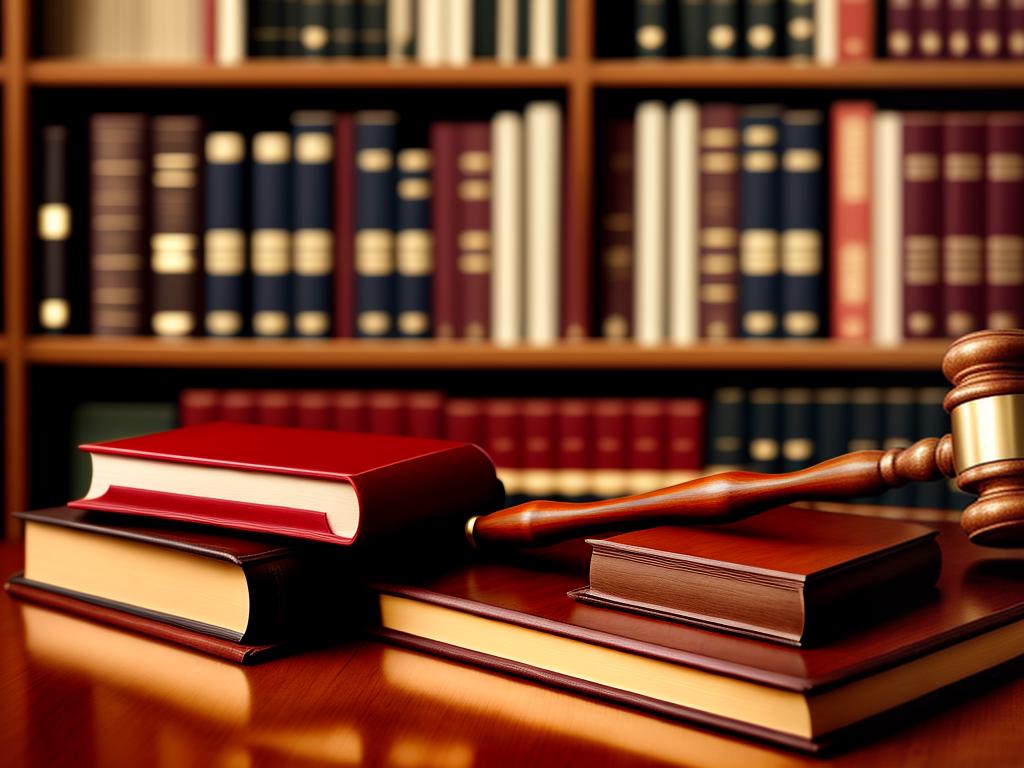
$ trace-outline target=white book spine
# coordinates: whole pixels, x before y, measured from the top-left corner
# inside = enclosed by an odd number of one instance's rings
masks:
[[[557,55],[557,43],[556,39],[557,31],[557,5],[556,0],[529,0],[529,54],[530,62],[537,65],[549,65],[555,62]]]
[[[501,64],[514,64],[517,60],[517,23],[516,4],[517,0],[496,0],[496,28],[495,32],[496,48],[496,61]]]
[[[216,0],[215,38],[215,55],[216,63],[222,65],[235,65],[244,61],[246,57],[246,43],[247,33],[246,4],[245,0]]]
[[[447,0],[417,0],[416,38],[417,46],[417,59],[420,64],[427,66],[437,66],[444,63],[446,56],[446,25],[445,12],[447,8]]]
[[[901,251],[903,209],[902,192],[902,115],[893,111],[878,111],[874,117],[871,214],[872,220],[872,281],[871,312],[873,342],[880,345],[897,345],[903,341],[903,317]]]
[[[562,120],[561,108],[556,102],[533,102],[526,107],[524,119],[525,129],[525,154],[526,290],[525,295],[527,340],[532,344],[550,344],[558,340],[560,307],[559,295],[560,258],[561,184],[562,162],[561,152]]]
[[[673,344],[689,344],[697,341],[699,318],[698,285],[699,281],[698,245],[699,221],[699,107],[695,101],[684,100],[674,103],[669,116],[669,244],[668,248],[669,290],[668,302],[669,338]]]
[[[469,64],[472,58],[473,28],[473,0],[448,0],[449,6],[449,16],[447,28],[448,39],[447,48],[447,63],[456,66],[465,66]]]
[[[635,130],[634,245],[634,332],[636,340],[642,344],[655,345],[663,342],[665,337],[666,247],[667,174],[666,169],[667,131],[667,107],[661,101],[648,101],[638,105],[635,117]]]
[[[402,61],[406,59],[406,49],[413,36],[413,0],[387,0],[387,58],[392,61]]]
[[[834,65],[838,59],[838,0],[813,0],[814,4],[815,29],[814,46],[814,59],[816,63],[824,65]]]
[[[523,118],[519,113],[512,111],[500,111],[493,117],[491,129],[492,161],[492,196],[491,201],[493,260],[493,270],[491,286],[492,340],[499,345],[512,345],[521,341],[523,332]]]

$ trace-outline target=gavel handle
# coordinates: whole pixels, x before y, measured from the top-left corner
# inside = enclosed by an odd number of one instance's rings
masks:
[[[951,436],[926,438],[904,449],[854,452],[799,471],[774,475],[735,471],[713,475],[643,494],[587,503],[533,501],[468,520],[465,533],[471,544],[480,547],[498,546],[518,548],[542,546],[567,539],[614,530],[624,530],[665,525],[724,523],[739,520],[772,508],[797,501],[839,500],[876,494],[912,481],[925,481],[955,476]]]

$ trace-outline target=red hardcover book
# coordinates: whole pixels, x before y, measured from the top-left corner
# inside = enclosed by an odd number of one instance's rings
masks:
[[[628,460],[630,491],[636,493],[644,492],[661,487],[666,465],[666,404],[664,400],[653,398],[631,399],[628,404],[629,423]]]
[[[482,404],[480,398],[450,398],[446,401],[444,409],[445,435],[448,440],[453,440],[482,446],[484,442],[484,428]]]
[[[832,338],[868,342],[871,337],[871,254],[872,224],[870,195],[872,186],[872,126],[875,106],[869,102],[837,102],[832,108],[831,131],[831,225],[832,229],[830,261],[831,333]]]
[[[415,437],[441,439],[444,433],[443,428],[444,394],[436,391],[414,391],[405,393],[403,397],[405,416],[405,434]]]
[[[520,401],[521,406],[523,437],[523,458],[522,489],[525,495],[535,498],[547,498],[555,493],[555,470],[558,466],[556,448],[556,420],[555,401],[544,398],[527,398]]]
[[[943,204],[942,217],[943,311],[946,336],[957,337],[985,327],[983,246],[985,223],[985,115],[978,113],[950,112],[944,114],[942,142],[943,152]]]
[[[208,63],[216,63],[216,8],[217,0],[203,0],[203,26],[202,30],[203,50],[204,60]]]
[[[696,398],[675,398],[669,400],[666,407],[667,413],[665,429],[665,465],[671,474],[667,479],[667,484],[684,481],[686,475],[702,468],[704,463],[703,449],[704,427],[704,402]]]
[[[556,478],[556,489],[559,496],[573,498],[587,496],[591,491],[591,481],[590,470],[593,464],[592,414],[590,401],[582,398],[564,398],[557,401],[556,447],[558,474]]]
[[[946,50],[950,58],[957,59],[973,58],[977,55],[975,46],[976,30],[977,0],[948,0],[946,11]]]
[[[220,411],[219,416],[221,420],[239,423],[247,423],[252,424],[257,423],[256,408],[256,394],[250,390],[232,389],[223,391],[220,400]]]
[[[208,389],[188,389],[181,392],[179,399],[179,423],[183,426],[192,426],[220,420],[220,396],[218,390]]]
[[[942,0],[917,0],[917,43],[918,57],[924,59],[942,58],[945,54],[946,29],[945,8]]]
[[[256,391],[256,423],[268,426],[286,427],[295,426],[296,422],[295,403],[294,393],[290,390],[276,389]]]
[[[1004,54],[1004,32],[1006,23],[1005,0],[978,0],[975,46],[979,58],[990,59],[1001,58]]]
[[[338,431],[345,432],[364,432],[369,431],[367,412],[367,402],[366,393],[358,390],[341,390],[333,393],[334,428]]]
[[[508,496],[515,496],[521,493],[523,431],[520,411],[517,400],[504,398],[485,399],[483,406],[484,431],[483,445],[496,465]]]
[[[627,442],[629,437],[626,401],[618,398],[602,398],[594,401],[593,408],[593,465],[595,472],[592,481],[593,494],[600,497],[610,497],[624,494],[627,489]]]
[[[634,129],[633,120],[619,119],[608,122],[606,130],[606,146],[602,158],[602,209],[599,227],[602,298],[601,317],[601,334],[607,340],[626,340],[632,337],[633,287]]]
[[[338,114],[335,126],[335,161],[334,165],[335,183],[335,266],[334,273],[335,285],[334,308],[335,336],[349,338],[354,337],[355,293],[354,285],[355,275],[354,248],[355,226],[354,186],[355,182],[354,137],[354,113]]]
[[[1007,58],[1024,58],[1024,0],[1007,0],[1005,50]]]
[[[1024,164],[1024,112],[997,112],[986,115],[985,274],[986,325],[990,328],[1018,328],[1024,325],[1024,314],[1021,310],[1021,298],[1024,294]]]
[[[937,113],[909,112],[904,115],[903,140],[903,258],[904,334],[906,338],[934,338],[942,335],[941,308],[942,291],[940,250],[942,203],[941,157],[942,141],[941,116]]]
[[[700,298],[700,336],[711,339],[734,338],[739,335],[739,257],[738,253],[739,177],[739,113],[736,104],[717,103],[703,106],[700,111]]]
[[[398,532],[431,520],[456,520],[495,506],[499,487],[493,466],[482,449],[469,444],[427,439],[217,423],[80,447],[92,456],[93,478],[88,494],[71,507],[140,515],[345,544]]]
[[[485,121],[473,121],[458,125],[458,149],[456,168],[457,270],[457,302],[459,306],[457,333],[459,337],[481,341],[490,337],[492,248],[491,243],[491,166],[490,123]]]
[[[454,339],[459,328],[458,285],[458,225],[456,187],[459,128],[458,123],[441,121],[433,123],[430,129],[430,146],[434,162],[432,173],[433,204],[431,208],[431,216],[435,247],[435,269],[432,287],[432,302],[435,338]]]
[[[294,398],[295,412],[295,426],[302,428],[319,429],[334,429],[334,424],[331,393],[321,390],[301,390],[296,393]]]
[[[368,431],[376,434],[391,435],[404,435],[406,428],[404,394],[394,390],[375,390],[368,393],[367,398],[367,411]]]
[[[875,57],[875,4],[869,0],[838,0],[838,17],[837,21],[838,45],[837,57],[839,61],[868,61]]]
[[[886,41],[887,57],[903,59],[917,57],[917,35],[916,12],[914,0],[888,0],[886,7],[887,35]]]

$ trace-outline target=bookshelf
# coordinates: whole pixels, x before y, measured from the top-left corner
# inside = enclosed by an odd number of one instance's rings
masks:
[[[38,108],[71,91],[102,94],[108,101],[143,90],[240,91],[248,89],[437,91],[452,99],[467,91],[516,91],[553,93],[564,102],[568,173],[573,185],[567,219],[572,245],[593,265],[596,126],[602,93],[639,89],[725,89],[744,91],[808,90],[827,96],[878,90],[1024,90],[1024,64],[1013,62],[877,62],[829,67],[784,62],[598,59],[594,49],[597,0],[571,0],[568,23],[568,58],[553,66],[475,64],[463,69],[368,61],[344,63],[265,59],[230,67],[201,64],[169,65],[95,62],[32,58],[32,0],[3,0],[3,56],[0,62],[0,88],[3,94],[3,333],[0,344],[4,373],[4,505],[7,512],[25,508],[31,501],[32,391],[38,373],[87,375],[90,368],[128,388],[138,371],[237,371],[446,371],[661,371],[672,372],[759,371],[852,372],[869,380],[874,371],[936,376],[946,342],[914,343],[891,348],[812,341],[701,344],[688,347],[642,347],[589,340],[546,347],[497,347],[489,344],[430,341],[419,342],[223,340],[196,339],[179,341],[36,335],[32,333],[33,176],[33,129]],[[18,525],[7,524],[7,535],[18,536]],[[576,300],[587,302],[586,288]]]

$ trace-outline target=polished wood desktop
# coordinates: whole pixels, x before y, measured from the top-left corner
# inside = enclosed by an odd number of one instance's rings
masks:
[[[364,640],[246,668],[16,601],[0,596],[0,763],[6,766],[127,765],[252,767],[262,765],[382,765],[448,768],[502,765],[557,766],[674,765],[697,766],[967,766],[1020,764],[1024,758],[1024,680],[1016,673],[1002,675],[978,689],[957,694],[904,727],[826,760],[776,750],[512,678]],[[6,575],[22,567],[20,542],[0,543],[0,572]]]

